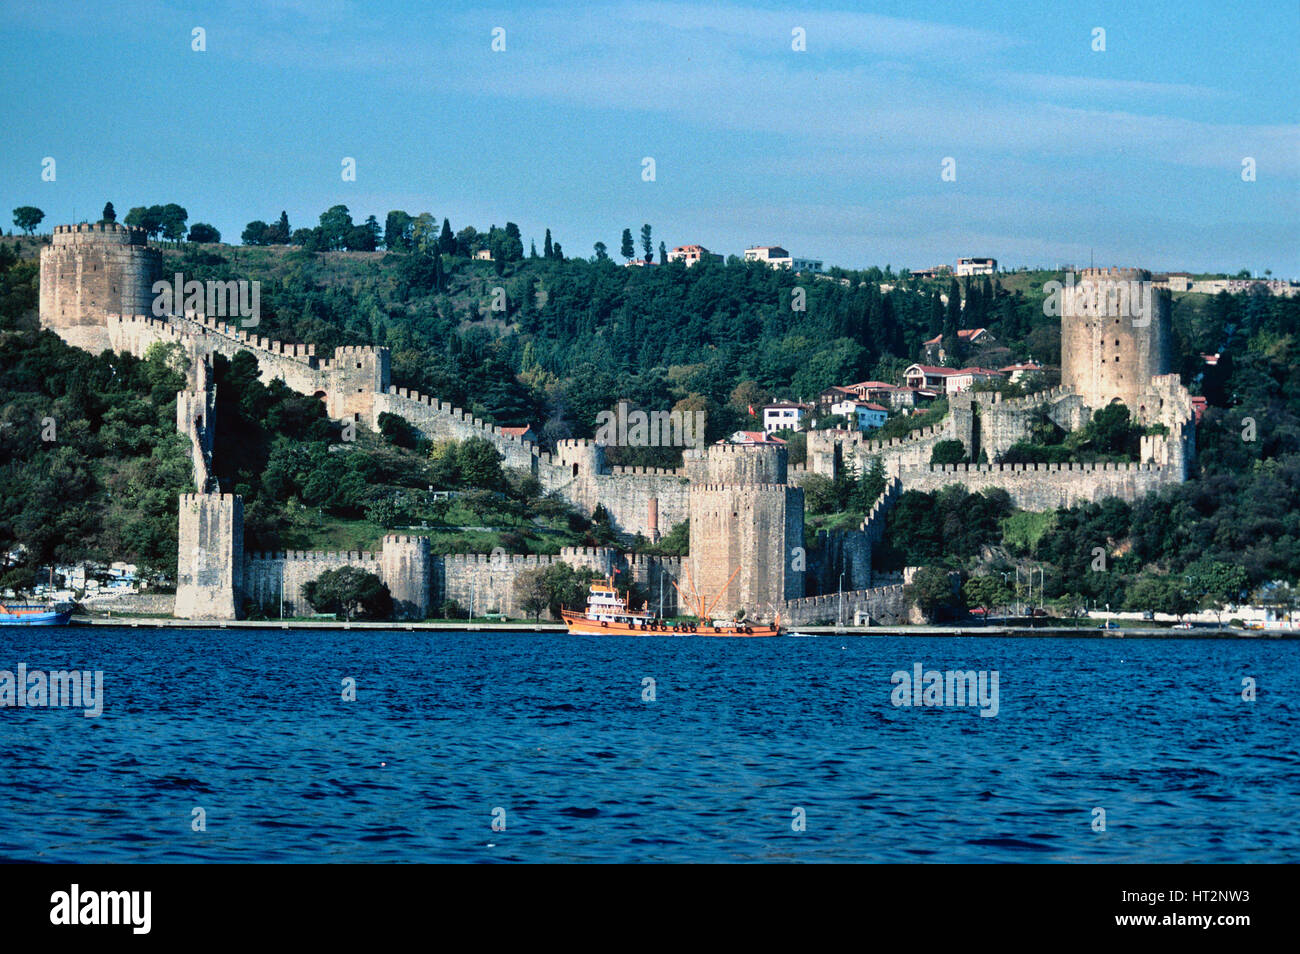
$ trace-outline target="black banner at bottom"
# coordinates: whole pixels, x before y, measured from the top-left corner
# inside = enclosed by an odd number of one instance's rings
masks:
[[[593,873],[576,866],[561,873],[478,865],[453,872],[424,866],[0,866],[0,919],[7,939],[77,935],[76,940],[115,937],[123,941],[258,938],[337,941],[374,939],[376,929],[425,932],[459,925],[487,932],[554,930],[569,939],[624,926],[633,931],[677,928],[763,936],[770,927],[819,934],[848,922],[860,937],[914,939],[920,933],[994,929],[1001,935],[1124,936],[1201,935],[1224,943],[1246,938],[1259,929],[1282,929],[1292,871],[1275,866],[812,866],[796,871],[774,871],[755,866],[729,866],[725,872],[687,865],[667,876],[630,867]]]

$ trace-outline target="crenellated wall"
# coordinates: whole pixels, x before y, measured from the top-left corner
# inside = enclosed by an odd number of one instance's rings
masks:
[[[1044,511],[1098,501],[1113,496],[1132,502],[1148,493],[1183,482],[1183,474],[1173,468],[1144,463],[1076,464],[943,465],[904,468],[899,477],[903,490],[933,492],[953,484],[961,485],[971,492],[1001,488],[1009,492],[1014,507],[1032,511]]]
[[[311,615],[315,610],[304,596],[304,588],[307,583],[317,579],[323,572],[351,566],[382,577],[383,569],[380,554],[360,551],[289,551],[276,553],[251,552],[246,562],[243,587],[245,596],[261,607],[268,616],[277,616],[282,592],[285,617]]]
[[[389,349],[351,345],[318,357],[314,345],[281,343],[200,313],[153,316],[151,287],[162,260],[139,230],[113,225],[59,227],[41,257],[41,322],[75,345],[95,351],[108,347],[143,357],[154,342],[180,343],[190,358],[190,382],[177,398],[177,427],[191,439],[196,492],[180,497],[176,616],[227,619],[241,615],[245,595],[272,613],[284,599],[286,616],[310,613],[302,588],[326,570],[352,565],[377,574],[391,589],[397,618],[424,619],[448,600],[518,618],[524,614],[517,582],[522,573],[561,562],[605,574],[622,570],[668,614],[679,612],[676,581],[716,602],[711,615],[722,617],[742,609],[755,619],[779,607],[794,626],[836,617],[842,578],[845,622],[859,609],[884,622],[908,617],[901,582],[871,574],[871,553],[894,501],[903,490],[931,491],[956,482],[972,491],[1003,487],[1019,508],[1042,511],[1115,496],[1129,500],[1185,479],[1195,448],[1190,394],[1169,368],[1168,302],[1158,294],[1136,321],[1116,321],[1093,305],[1070,298],[1062,320],[1063,386],[1022,398],[970,392],[948,396],[949,413],[942,423],[887,442],[849,431],[813,431],[807,435],[807,464],[790,467],[785,447],[720,444],[686,451],[681,469],[608,467],[603,446],[589,440],[560,440],[553,454],[445,402],[391,385]],[[243,554],[243,499],[218,492],[212,466],[215,400],[210,361],[213,353],[232,358],[241,351],[255,354],[263,382],[279,379],[296,392],[322,398],[331,417],[377,428],[381,413],[400,415],[431,440],[485,438],[504,456],[504,466],[523,469],[587,514],[603,505],[617,530],[655,540],[689,517],[692,547],[688,560],[621,554],[610,548],[567,548],[559,555],[432,555],[425,536],[387,535],[380,552]],[[1084,426],[1093,410],[1123,399],[1140,422],[1165,428],[1141,438],[1141,464],[929,466],[934,447],[939,441],[960,440],[970,457],[995,459],[1027,434],[1042,413],[1068,431]],[[804,561],[803,483],[816,475],[834,478],[846,467],[865,473],[879,459],[890,481],[859,529],[823,533],[813,566]],[[1148,280],[1141,270],[1097,270],[1084,278],[1121,282]]]
[[[857,613],[862,612],[869,616],[872,623],[890,625],[909,622],[910,607],[902,584],[891,585],[820,595],[785,601],[779,606],[784,626],[795,627],[821,624],[828,625],[836,624],[853,625]]]
[[[373,427],[377,428],[379,414],[388,413],[400,416],[431,440],[452,440],[461,441],[473,438],[487,439],[503,456],[502,466],[523,469],[540,477],[539,468],[541,464],[535,444],[516,435],[504,433],[497,426],[481,420],[464,410],[413,390],[389,386],[385,392],[375,394],[373,401]]]

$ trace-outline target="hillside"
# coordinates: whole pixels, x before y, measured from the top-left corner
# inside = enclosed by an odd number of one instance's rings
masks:
[[[920,342],[953,327],[987,327],[1005,360],[1059,361],[1059,322],[1044,314],[1042,285],[1060,274],[1022,271],[958,286],[966,308],[956,309],[952,282],[905,279],[877,269],[809,278],[735,260],[631,269],[606,261],[522,257],[506,263],[421,252],[311,251],[303,247],[182,244],[164,249],[165,271],[195,278],[262,282],[259,335],[317,344],[320,353],[348,343],[391,348],[394,383],[448,400],[498,424],[533,424],[544,442],[593,434],[597,415],[623,398],[646,409],[705,409],[708,440],[759,424],[748,410],[771,398],[810,398],[825,387],[870,378],[893,380],[921,354]],[[1277,507],[1300,498],[1300,384],[1295,329],[1300,326],[1300,300],[1225,294],[1174,296],[1175,370],[1210,405],[1199,429],[1195,479],[1178,491],[1133,508],[1065,511],[1026,538],[1018,516],[990,506],[908,498],[911,511],[939,508],[968,526],[931,528],[924,539],[896,522],[880,558],[885,568],[930,561],[978,573],[1007,560],[1045,563],[1048,597],[1120,601],[1137,582],[1242,554],[1251,586],[1300,576],[1300,527]],[[219,368],[222,483],[247,497],[249,549],[372,548],[385,530],[415,527],[432,534],[436,550],[544,552],[610,540],[610,530],[539,494],[536,487],[475,460],[473,448],[432,448],[397,428],[344,445],[316,402],[258,382],[252,367],[239,359]],[[159,429],[155,447],[118,448],[102,439],[109,409],[74,403],[60,412],[88,441],[75,447],[89,483],[81,501],[11,492],[0,509],[0,547],[37,539],[40,556],[138,559],[165,572],[174,561],[174,528],[163,523],[136,541],[113,529],[133,522],[146,529],[164,503],[111,494],[115,481],[150,480],[164,497],[176,489],[141,468],[168,468],[183,450],[166,431],[174,397],[146,361],[105,395],[113,403],[148,402],[147,420]],[[62,382],[96,378],[115,366],[33,334],[37,293],[36,242],[8,239],[0,245],[0,329],[6,340],[1,399],[11,429],[62,396]],[[823,490],[808,526],[849,526],[870,503],[877,480]],[[38,444],[2,442],[8,487],[48,485],[52,458]],[[1076,536],[1116,554],[1115,573],[1089,575],[1074,564]],[[676,465],[679,449],[609,448],[610,463]],[[60,533],[43,537],[22,521],[29,512]],[[497,288],[504,290],[504,308],[492,310]],[[909,421],[887,424],[890,433],[902,433]]]

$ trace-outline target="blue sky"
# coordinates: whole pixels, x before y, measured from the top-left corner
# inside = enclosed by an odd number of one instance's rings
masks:
[[[1252,269],[1300,279],[1300,3],[1005,3],[822,5],[655,2],[601,4],[364,4],[332,0],[176,4],[7,3],[0,7],[0,111],[0,209],[38,205],[52,224],[97,217],[106,199],[118,208],[176,201],[235,241],[246,222],[288,212],[293,227],[312,225],[329,205],[345,203],[358,220],[399,208],[481,228],[514,220],[540,246],[547,226],[569,255],[589,255],[598,239],[616,251],[622,230],[648,222],[668,246],[697,242],[729,255],[751,244],[774,244],[845,267],[933,265],[968,255],[992,255],[1005,265],[1128,264],[1158,269]],[[356,182],[341,181],[342,157],[356,158]],[[206,30],[206,53],[190,50],[193,27]],[[45,156],[57,160],[56,182],[40,180]],[[1242,182],[1242,158],[1256,160],[1257,181]],[[956,159],[956,182],[941,181],[943,158]],[[806,30],[806,52],[791,50],[794,27]],[[491,50],[493,27],[505,28],[505,52]],[[642,181],[642,159],[655,158],[656,181]],[[1105,52],[1091,49],[1096,27],[1105,29]]]

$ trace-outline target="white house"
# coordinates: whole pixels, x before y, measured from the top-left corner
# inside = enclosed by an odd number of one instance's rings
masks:
[[[788,429],[794,431],[802,430],[804,420],[810,409],[807,405],[795,403],[783,403],[763,406],[763,424],[765,433]]]
[[[946,381],[949,376],[957,373],[956,369],[944,367],[924,365],[918,363],[910,366],[903,372],[907,388],[934,390],[941,392],[946,391]]]
[[[977,384],[1002,380],[1006,377],[996,370],[974,367],[957,370],[945,378],[945,393],[954,394],[969,390]]]
[[[958,259],[956,271],[956,276],[991,275],[995,273],[997,266],[996,258],[983,258],[972,257]]]
[[[818,273],[822,271],[823,261],[801,258],[794,258],[785,248],[778,246],[755,246],[746,249],[744,255],[745,261],[761,261],[774,268],[787,268],[797,272]]]

